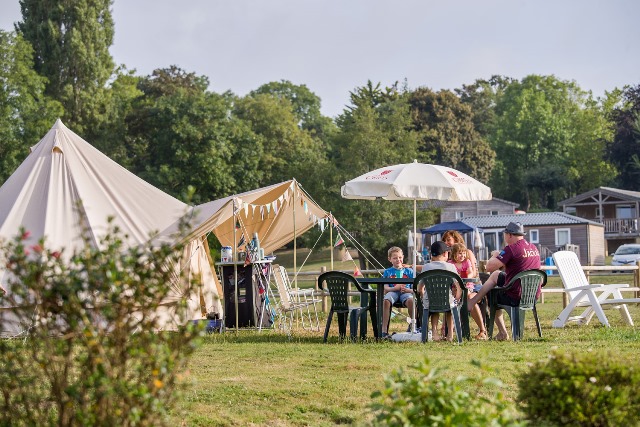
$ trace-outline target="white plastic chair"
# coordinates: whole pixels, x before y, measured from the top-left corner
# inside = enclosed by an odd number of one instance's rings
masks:
[[[623,320],[633,327],[633,322],[626,305],[630,303],[640,303],[640,298],[623,298],[619,289],[629,287],[629,284],[589,284],[576,254],[571,251],[558,251],[553,254],[553,258],[569,300],[568,304],[553,322],[552,326],[558,328],[564,327],[568,322],[576,322],[580,324],[588,324],[595,313],[603,325],[611,327],[603,310],[605,308],[614,308],[620,310]],[[573,309],[587,307],[580,315],[570,316]]]
[[[272,269],[279,296],[279,301],[278,306],[280,327],[289,331],[292,329],[294,313],[297,311],[300,316],[303,329],[319,331],[319,321],[316,304],[322,300],[314,298],[314,289],[301,289],[295,290],[291,289],[290,282],[285,268],[278,265],[273,265]],[[311,305],[313,307],[314,321],[311,311]]]

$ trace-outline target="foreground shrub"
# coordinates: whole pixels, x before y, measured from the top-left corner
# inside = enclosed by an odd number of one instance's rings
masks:
[[[56,425],[60,426],[83,425],[125,426],[132,425],[165,425],[168,413],[177,396],[176,391],[189,356],[194,350],[199,332],[189,325],[176,332],[156,332],[160,325],[157,313],[176,278],[174,267],[176,250],[167,246],[124,249],[118,230],[113,230],[98,243],[102,249],[97,249],[87,240],[83,249],[69,256],[48,250],[44,241],[29,247],[25,247],[26,232],[2,248],[3,264],[12,277],[5,295],[0,297],[3,307],[12,306],[12,316],[3,315],[2,322],[16,322],[28,328],[24,335],[15,339],[0,339],[0,425]]]
[[[637,363],[629,366],[627,362],[620,362],[614,355],[592,352],[581,354],[566,354],[555,351],[547,360],[534,363],[530,369],[519,377],[519,394],[518,399],[527,418],[537,424],[572,426],[631,426],[640,424],[640,397],[638,393],[640,386],[640,373]]]
[[[424,361],[411,367],[419,373],[418,375],[406,373],[402,368],[385,377],[385,388],[372,394],[374,401],[370,406],[376,414],[376,423],[380,425],[401,426],[516,426],[525,424],[518,420],[512,404],[506,400],[500,390],[502,382],[494,378],[482,378],[482,373],[487,370],[478,363],[474,362],[478,376],[474,377],[459,376],[453,380],[445,377],[439,368],[430,368],[428,358]],[[498,388],[496,392],[485,398],[487,387]]]

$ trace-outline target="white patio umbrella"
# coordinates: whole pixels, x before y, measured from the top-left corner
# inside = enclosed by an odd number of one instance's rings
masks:
[[[415,273],[416,269],[417,227],[416,221],[417,205],[418,200],[465,201],[490,200],[492,196],[490,188],[466,174],[448,167],[430,164],[419,163],[415,159],[413,163],[393,165],[377,169],[346,182],[341,189],[342,198],[353,199],[363,199],[374,200],[378,198],[389,200],[413,200],[413,225],[414,247],[412,264]],[[407,339],[411,340],[415,339],[415,330],[414,313],[412,313],[412,334],[399,334],[399,340]]]
[[[414,248],[418,247],[415,241],[417,234],[416,214],[417,208],[417,201],[431,200],[452,201],[466,201],[489,200],[493,197],[490,188],[473,178],[457,170],[444,166],[414,162],[413,163],[393,165],[377,169],[355,178],[345,183],[341,189],[342,198],[353,199],[365,199],[374,200],[378,198],[389,200],[414,200],[414,222],[413,226]],[[414,271],[416,266],[416,254],[414,249],[413,263]]]

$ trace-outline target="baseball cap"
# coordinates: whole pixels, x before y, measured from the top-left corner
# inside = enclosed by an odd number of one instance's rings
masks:
[[[431,253],[431,256],[438,256],[443,254],[451,250],[449,246],[445,243],[441,241],[437,241],[432,244],[430,249]]]

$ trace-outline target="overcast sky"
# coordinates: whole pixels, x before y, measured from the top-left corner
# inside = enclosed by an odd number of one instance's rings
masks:
[[[322,99],[322,113],[335,118],[349,102],[349,92],[370,80],[385,86],[407,79],[410,89],[425,86],[435,90],[458,88],[477,79],[499,74],[520,79],[529,74],[553,75],[564,80],[575,80],[582,88],[600,96],[616,87],[640,84],[640,0],[259,0],[114,0],[115,39],[111,52],[116,62],[136,70],[139,75],[148,75],[155,69],[177,65],[185,71],[207,76],[214,92],[231,91],[242,96],[266,83],[283,79],[305,85]],[[18,0],[0,0],[0,29],[10,30],[21,17]]]

